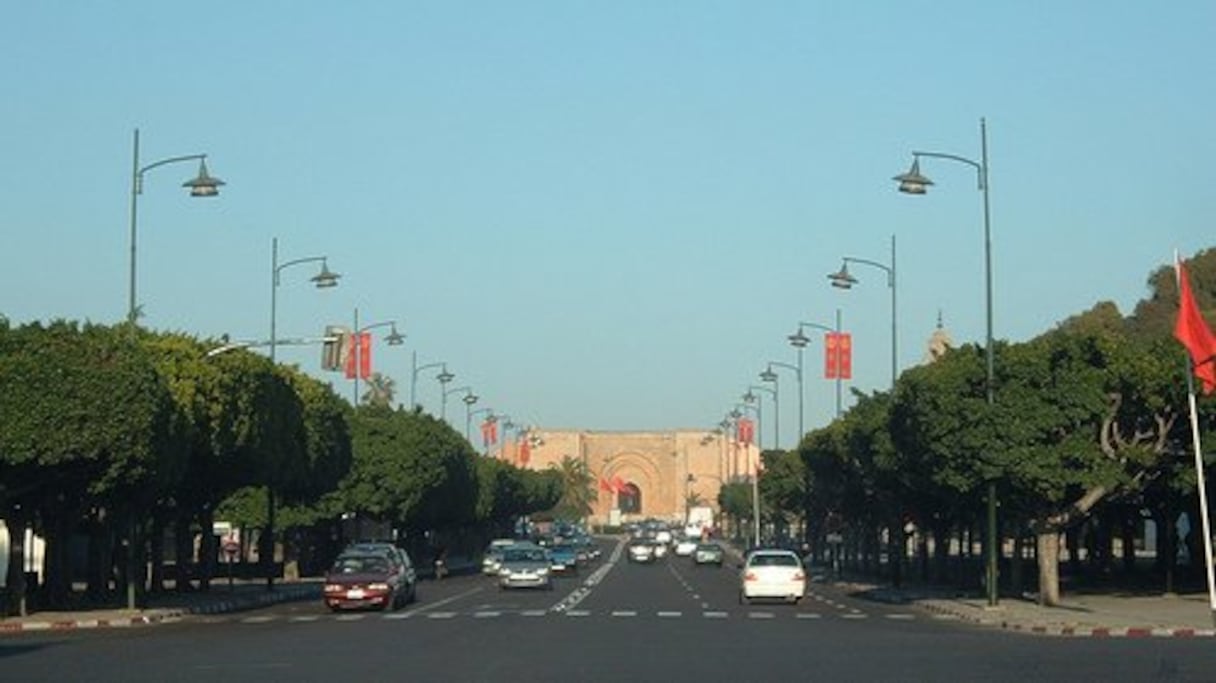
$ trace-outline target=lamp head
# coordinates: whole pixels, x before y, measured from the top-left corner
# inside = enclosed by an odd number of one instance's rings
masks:
[[[913,163],[908,172],[896,176],[892,179],[899,182],[899,191],[908,194],[922,195],[926,193],[927,187],[934,184],[931,180],[921,174],[919,168],[919,159],[915,156]]]
[[[731,418],[738,420],[742,415],[741,411],[736,408],[731,410],[729,414]]]
[[[447,370],[445,366],[442,370],[436,377],[436,378],[443,386],[450,382],[454,380],[455,375]]]
[[[391,327],[391,332],[385,337],[385,341],[388,345],[393,346],[403,345],[406,336],[399,333],[394,323]]]
[[[219,187],[225,185],[224,181],[209,175],[204,159],[200,159],[200,166],[198,175],[194,178],[183,183],[182,186],[190,189],[190,196],[195,197],[212,197],[218,195]]]
[[[321,272],[309,279],[314,283],[317,288],[331,288],[336,286],[341,275],[327,269],[327,261],[322,261],[322,265]]]
[[[842,265],[840,270],[827,276],[830,281],[832,286],[841,289],[849,289],[859,281],[848,271],[847,262]]]
[[[476,403],[479,399],[479,397],[469,392],[461,399],[465,404],[470,406]]]
[[[773,371],[771,366],[770,366],[760,373],[759,377],[762,381],[769,382],[776,382],[778,378],[776,373]]]
[[[810,340],[803,332],[801,326],[800,326],[795,333],[788,336],[787,338],[792,346],[799,348],[804,348],[809,344]]]
[[[757,397],[750,389],[742,396],[743,400],[748,403],[754,403]]]

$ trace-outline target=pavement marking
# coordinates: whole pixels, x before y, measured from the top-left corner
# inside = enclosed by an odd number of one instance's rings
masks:
[[[442,606],[457,600],[479,592],[483,590],[485,586],[480,586],[472,589],[444,599],[429,603],[406,612],[406,614],[411,616],[415,614],[423,613],[435,608]]]
[[[633,617],[637,615],[637,612],[632,610],[617,610],[611,612],[611,616],[616,617]]]
[[[531,617],[542,617],[549,613],[547,610],[525,610],[520,612],[520,616]]]
[[[935,614],[931,617],[936,620],[951,621],[955,621],[960,619],[960,617],[954,614],[946,614]]]
[[[317,621],[320,619],[320,615],[305,615],[303,616],[294,616],[288,619],[289,621],[294,623],[311,622]]]
[[[863,613],[848,613],[840,616],[846,619],[863,619],[868,618],[868,615]]]
[[[457,616],[457,612],[433,612],[426,615],[429,619],[449,619],[453,618]]]
[[[703,613],[703,617],[707,618],[716,619],[722,619],[727,618],[728,615],[727,612],[721,611],[707,611]]]
[[[905,613],[886,614],[886,619],[897,620],[913,620],[916,615]]]
[[[382,618],[386,620],[403,620],[411,618],[414,614],[414,612],[401,612],[385,614]]]
[[[661,618],[677,618],[682,616],[682,612],[678,611],[657,611],[657,616]]]
[[[343,615],[339,615],[336,617],[336,621],[345,622],[349,622],[360,621],[364,619],[366,615],[360,614],[347,614]]]
[[[796,619],[819,619],[823,616],[819,613],[799,613],[796,615]]]
[[[567,610],[564,614],[568,617],[585,617],[590,616],[591,612],[586,610]]]
[[[498,611],[486,610],[488,611],[478,611],[473,614],[474,618],[493,618],[501,616],[502,612]]]
[[[775,617],[774,613],[768,612],[748,612],[748,618],[753,619],[771,619]]]
[[[266,616],[252,616],[241,619],[241,623],[250,624],[260,624],[267,623],[276,619],[274,616]]]

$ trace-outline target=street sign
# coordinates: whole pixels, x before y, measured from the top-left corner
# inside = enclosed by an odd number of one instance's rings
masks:
[[[239,552],[240,548],[239,543],[233,540],[224,540],[222,547],[223,551],[231,558],[235,556]]]
[[[212,535],[217,536],[229,536],[233,531],[233,526],[230,522],[224,521],[213,521]]]

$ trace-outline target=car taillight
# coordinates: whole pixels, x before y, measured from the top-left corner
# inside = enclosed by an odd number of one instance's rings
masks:
[[[336,584],[325,584],[324,590],[326,593],[341,592],[344,590],[343,586]]]
[[[744,576],[744,581],[756,581],[757,577],[754,573],[749,571]]]
[[[798,581],[803,581],[805,580],[805,576],[803,572],[796,572],[793,576],[793,580]]]
[[[382,582],[376,582],[368,585],[368,590],[379,591],[389,591],[389,584]]]

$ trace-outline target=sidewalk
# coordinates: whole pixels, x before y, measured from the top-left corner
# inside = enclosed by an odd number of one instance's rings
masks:
[[[1214,637],[1216,632],[1206,593],[1170,595],[1130,595],[1115,593],[1093,594],[1065,594],[1059,607],[1042,607],[1030,598],[1003,597],[995,607],[988,607],[985,597],[973,595],[959,596],[945,590],[917,587],[895,589],[889,586],[858,582],[839,581],[829,583],[857,598],[889,603],[913,605],[945,618],[1014,631],[1044,635],[1102,637]]]
[[[273,591],[267,591],[264,581],[247,581],[234,584],[231,591],[225,581],[214,581],[210,591],[185,593],[166,592],[147,596],[145,607],[133,610],[122,608],[110,608],[37,611],[24,617],[0,617],[0,635],[36,631],[57,631],[81,629],[126,627],[175,622],[189,615],[226,613],[258,608],[287,601],[321,599],[321,580],[302,580],[297,582],[276,582]]]

